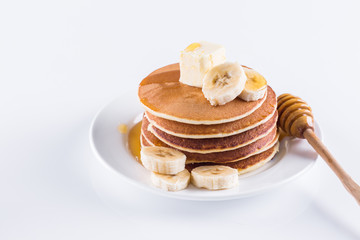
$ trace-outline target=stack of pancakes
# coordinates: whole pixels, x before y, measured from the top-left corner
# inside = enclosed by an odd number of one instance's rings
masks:
[[[277,100],[274,92],[268,85],[267,92],[263,98],[252,102],[247,102],[238,98],[224,105],[218,106],[212,106],[204,96],[201,89],[183,84],[179,82],[180,72],[177,65],[170,65],[151,74],[141,82],[138,93],[140,101],[146,110],[142,121],[141,142],[142,146],[160,146],[174,148],[184,153],[187,157],[186,166],[189,170],[195,167],[203,165],[225,165],[238,169],[239,173],[244,173],[256,169],[272,159],[278,150],[277,115]]]

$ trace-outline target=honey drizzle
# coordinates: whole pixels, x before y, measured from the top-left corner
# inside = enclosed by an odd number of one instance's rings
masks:
[[[286,136],[288,136],[286,132],[285,132],[280,128],[278,128],[279,136],[278,140],[279,142],[283,140]]]
[[[141,162],[140,156],[141,144],[140,140],[141,132],[142,121],[140,121],[131,128],[129,132],[128,139],[128,147],[131,153],[136,160],[136,162],[137,160],[140,164]]]

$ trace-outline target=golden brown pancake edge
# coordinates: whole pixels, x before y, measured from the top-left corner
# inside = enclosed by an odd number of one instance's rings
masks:
[[[274,127],[269,134],[264,137],[259,139],[254,142],[242,147],[233,150],[220,152],[206,153],[205,154],[199,153],[195,153],[184,151],[177,149],[182,152],[187,156],[187,162],[233,162],[247,157],[255,154],[274,145],[278,138],[277,127]],[[148,143],[152,144],[153,146],[172,147],[163,142],[148,130],[145,128],[146,124],[143,124],[142,129],[142,137],[144,137]]]
[[[243,174],[247,172],[252,171],[260,167],[272,159],[278,151],[279,143],[276,143],[274,146],[265,151],[249,157],[239,161],[228,163],[222,163],[219,165],[223,165],[238,169],[239,174]],[[217,163],[192,163],[190,164],[186,164],[186,168],[190,171],[196,167],[200,166],[209,165],[217,165]]]
[[[244,132],[226,137],[220,138],[193,139],[187,138],[182,138],[168,134],[169,133],[164,132],[152,125],[148,128],[149,124],[148,118],[144,117],[143,122],[145,125],[144,127],[151,131],[155,136],[163,142],[170,146],[184,151],[191,152],[206,153],[227,151],[235,149],[249,144],[269,134],[272,129],[276,126],[277,118],[277,111],[272,118],[266,122],[256,127]]]

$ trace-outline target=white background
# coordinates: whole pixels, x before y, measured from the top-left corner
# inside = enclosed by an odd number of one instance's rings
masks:
[[[88,132],[92,117],[101,107],[127,91],[136,92],[139,81],[154,69],[178,61],[179,51],[194,41],[205,40],[223,44],[227,49],[228,58],[252,67],[261,72],[278,94],[288,92],[301,96],[311,105],[322,130],[325,143],[349,174],[359,183],[360,179],[359,115],[360,107],[359,93],[360,83],[360,7],[358,1],[173,1],[89,1],[85,0],[43,1],[0,1],[0,239],[160,239],[226,239],[360,239],[360,208],[321,159],[310,172],[298,180],[268,194],[243,200],[204,203],[168,199],[148,193],[133,187],[99,165],[89,147]]]

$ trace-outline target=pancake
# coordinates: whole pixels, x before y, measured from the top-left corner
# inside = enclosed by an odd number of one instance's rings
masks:
[[[238,134],[242,132],[247,131],[260,125],[268,121],[274,114],[276,110],[277,105],[277,101],[275,93],[268,85],[267,95],[266,99],[262,105],[250,115],[241,119],[231,122],[219,124],[209,125],[197,125],[182,123],[158,117],[150,113],[151,112],[146,112],[146,115],[149,120],[154,126],[162,131],[174,136],[185,138],[211,138],[224,137],[233,135]]]
[[[147,111],[156,116],[159,117],[178,122],[191,124],[217,124],[231,122],[248,116],[261,106],[266,98],[266,94],[263,98],[256,101],[248,102],[244,101],[239,98],[236,98],[232,101],[220,106],[212,106],[204,96],[201,88],[194,87],[183,84],[179,82],[180,72],[179,70],[175,70],[171,71],[166,71],[151,75],[142,80],[139,87],[138,94],[141,103]]]
[[[189,152],[206,153],[227,151],[242,147],[251,143],[265,136],[270,133],[272,129],[276,126],[277,120],[277,112],[275,112],[271,119],[264,123],[250,130],[234,135],[222,138],[193,139],[187,138],[182,138],[168,134],[169,133],[164,132],[152,125],[149,127],[149,121],[145,116],[143,119],[144,128],[148,129],[153,134],[159,139],[163,142],[172,147],[181,150]]]
[[[239,148],[233,150],[220,152],[204,153],[205,154],[189,152],[178,149],[180,151],[184,153],[187,157],[187,163],[204,162],[214,162],[218,163],[231,162],[238,161],[271,148],[278,140],[277,127],[275,126],[270,132],[269,134],[264,137],[259,139],[254,142]],[[145,124],[142,124],[142,129],[141,129],[144,146],[152,146],[171,147],[159,139],[147,129],[146,130]]]
[[[223,165],[228,166],[237,169],[239,174],[243,174],[254,170],[262,166],[273,158],[278,151],[279,147],[279,143],[277,142],[274,146],[267,150],[263,152],[249,157],[240,161],[229,163],[224,163],[220,165]],[[216,165],[216,163],[194,163],[192,164],[186,164],[186,169],[190,171],[194,168],[199,166],[210,165]]]
[[[216,160],[207,158],[203,159],[196,159],[197,156],[194,157],[192,154],[185,151],[178,150],[184,153],[187,157],[186,164],[197,163],[204,163],[209,162],[221,164],[235,162],[243,160],[249,157],[263,152],[269,149],[275,145],[278,141],[279,137],[278,133],[273,140],[269,143],[263,147],[254,151],[253,153],[245,154],[241,156],[235,156],[231,159],[222,159],[220,154]],[[156,146],[171,147],[167,145],[166,144],[162,143],[156,145],[150,141],[142,134],[141,136],[141,140],[143,143],[142,147],[143,146]],[[227,153],[225,152],[220,152],[223,153]],[[229,155],[231,154],[227,154],[225,155]]]
[[[201,88],[192,87],[179,82],[180,73],[178,64],[171,64],[153,72],[140,83],[138,94],[141,103],[146,110],[143,120],[141,132],[141,146],[157,146],[170,147],[183,152],[187,157],[186,168],[190,170],[195,167],[205,165],[214,165],[219,164],[236,168],[240,174],[255,170],[271,160],[278,150],[279,144],[276,123],[278,115],[276,110],[277,100],[274,92],[268,85],[266,95],[257,101],[251,102],[246,102],[238,98],[224,105],[215,107],[210,105],[203,95]]]

